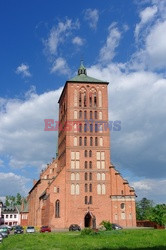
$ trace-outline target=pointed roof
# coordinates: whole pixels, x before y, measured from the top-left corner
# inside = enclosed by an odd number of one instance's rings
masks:
[[[59,99],[58,102],[59,103],[62,97],[67,84],[68,83],[87,83],[91,84],[95,83],[100,84],[107,84],[108,86],[109,82],[104,81],[88,76],[87,73],[85,66],[83,64],[83,60],[81,60],[81,63],[79,69],[78,68],[78,73],[74,78],[67,80],[65,85],[63,89]]]
[[[104,81],[94,78],[91,77],[87,75],[86,69],[84,65],[83,64],[83,60],[81,60],[81,62],[80,66],[78,70],[78,75],[77,75],[73,78],[67,81],[68,82],[81,82],[96,83],[104,83]]]

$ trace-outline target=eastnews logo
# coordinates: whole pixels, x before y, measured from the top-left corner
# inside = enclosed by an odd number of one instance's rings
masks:
[[[81,121],[68,121],[63,124],[60,122],[53,119],[46,119],[44,120],[45,128],[44,126],[44,131],[64,131],[83,132],[91,132],[95,131],[96,132],[117,131],[121,131],[121,121],[118,120],[114,121],[107,121],[109,122],[103,121],[85,120],[83,122]]]

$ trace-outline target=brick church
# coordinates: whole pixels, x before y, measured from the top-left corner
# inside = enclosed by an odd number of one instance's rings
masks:
[[[40,226],[44,225],[48,225],[54,228],[67,228],[72,224],[78,224],[81,228],[88,227],[99,227],[102,220],[109,220],[110,222],[119,224],[124,227],[136,227],[135,196],[134,188],[130,187],[128,181],[123,178],[110,161],[110,134],[109,127],[103,125],[108,123],[108,96],[107,89],[108,83],[88,76],[85,68],[82,62],[78,71],[78,75],[66,82],[58,102],[59,108],[58,152],[57,157],[52,160],[41,173],[39,179],[35,181],[33,186],[29,193],[28,198],[29,209],[28,214],[28,225]]]

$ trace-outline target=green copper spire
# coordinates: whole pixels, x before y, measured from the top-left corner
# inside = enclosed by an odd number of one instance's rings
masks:
[[[86,69],[83,64],[83,60],[81,60],[81,62],[80,66],[78,70],[78,75],[85,74],[83,75],[87,75],[86,70]]]

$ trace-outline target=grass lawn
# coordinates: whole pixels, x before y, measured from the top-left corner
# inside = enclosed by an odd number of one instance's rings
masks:
[[[95,235],[87,235],[83,236],[78,232],[56,233],[47,233],[43,234],[37,233],[33,234],[11,235],[0,244],[0,249],[9,250],[23,250],[29,249],[40,250],[45,249],[49,250],[54,249],[72,249],[76,250],[83,249],[81,250],[88,249],[106,249],[148,249],[159,249],[166,250],[166,230],[145,230],[139,229],[141,230],[123,230],[106,232],[101,232]]]

